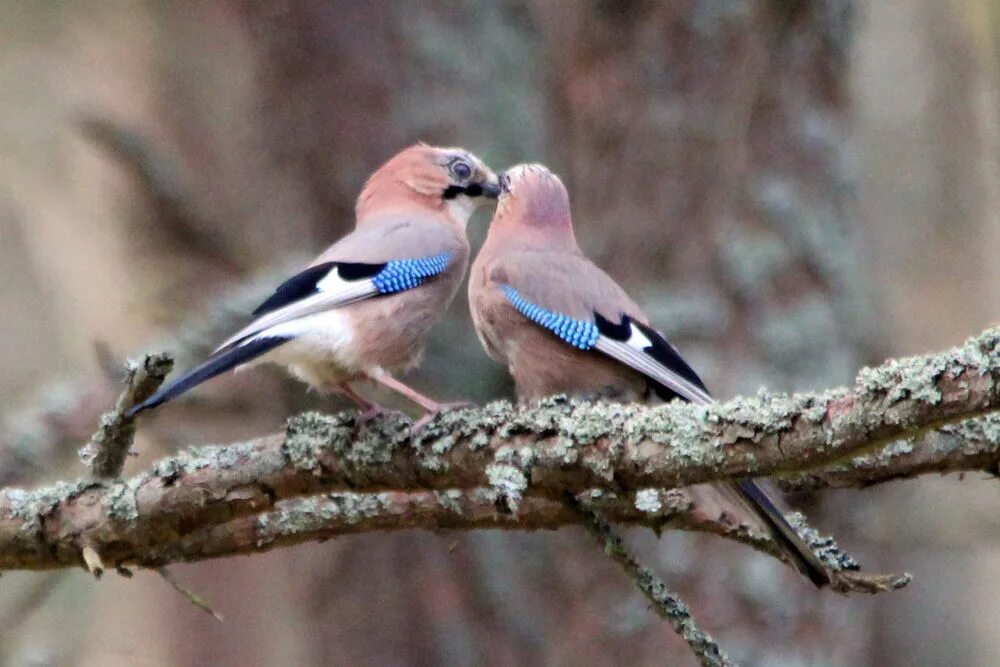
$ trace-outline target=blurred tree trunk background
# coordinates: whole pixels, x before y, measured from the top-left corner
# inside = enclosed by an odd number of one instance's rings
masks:
[[[849,381],[860,365],[883,356],[935,349],[981,329],[1000,311],[994,255],[1000,246],[997,218],[997,10],[995,2],[784,0],[403,2],[108,1],[93,5],[5,2],[0,8],[0,282],[0,410],[17,416],[47,379],[106,376],[94,345],[120,359],[189,321],[236,285],[315,253],[350,229],[355,196],[368,172],[401,147],[417,140],[469,148],[497,167],[540,160],[565,176],[583,249],[630,289],[721,397],[769,389],[815,389]],[[581,530],[548,534],[484,533],[365,535],[263,555],[176,568],[177,574],[227,615],[221,626],[195,610],[151,574],[97,583],[72,573],[31,617],[0,638],[0,659],[41,664],[687,664],[686,649]],[[737,546],[701,536],[630,534],[648,563],[663,573],[728,652],[748,664],[928,664],[976,662],[998,654],[989,570],[998,550],[977,536],[991,524],[972,504],[988,503],[995,488],[920,481],[874,493],[798,499],[819,527],[831,530],[873,570],[913,568],[919,579],[911,590],[869,601],[818,593],[780,565]],[[297,408],[330,406],[275,375],[254,373],[215,381],[187,404],[166,410],[141,432],[136,469],[185,442],[221,441],[276,430]],[[504,373],[481,353],[460,297],[413,383],[442,399],[509,397]],[[70,456],[46,473],[15,480],[28,485],[80,471]],[[469,224],[474,247],[484,235],[487,215]],[[122,148],[145,150],[145,176]],[[13,595],[30,577],[18,574],[0,584]]]

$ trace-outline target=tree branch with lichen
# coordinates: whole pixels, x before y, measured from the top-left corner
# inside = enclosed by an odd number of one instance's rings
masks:
[[[129,364],[126,370],[126,388],[117,401],[114,409],[103,415],[100,420],[100,427],[88,443],[79,452],[81,457],[90,467],[92,477],[96,480],[116,479],[121,473],[133,442],[136,430],[136,419],[126,415],[129,409],[150,397],[162,383],[173,367],[173,359],[163,354],[146,355],[141,365]]]
[[[698,516],[697,509],[671,500],[670,489],[698,483],[761,475],[806,476],[815,485],[847,485],[853,469],[860,485],[926,471],[995,469],[999,459],[995,418],[968,420],[997,408],[1000,396],[1000,330],[989,330],[960,347],[943,353],[890,362],[861,372],[854,388],[802,395],[761,394],[704,407],[675,403],[657,407],[551,400],[527,408],[502,402],[444,414],[412,440],[406,419],[389,418],[358,426],[350,413],[331,416],[309,413],[290,419],[285,433],[230,445],[193,448],[161,461],[135,477],[106,484],[64,482],[31,491],[0,490],[0,569],[48,569],[81,565],[84,547],[94,550],[107,567],[158,566],[171,562],[250,552],[347,532],[412,527],[471,529],[486,527],[551,528],[579,521],[559,501],[567,494],[605,494],[607,499],[594,508],[614,521],[659,527],[695,528],[734,538],[774,554],[766,537],[749,534],[745,526]]]

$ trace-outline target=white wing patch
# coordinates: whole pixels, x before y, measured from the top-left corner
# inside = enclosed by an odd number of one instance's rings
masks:
[[[609,356],[660,383],[682,397],[694,403],[705,404],[713,402],[711,396],[703,389],[665,365],[647,353],[646,349],[654,346],[653,341],[633,323],[629,322],[629,338],[624,342],[601,334],[593,347],[599,351]]]
[[[225,341],[218,349],[222,349],[244,338],[257,337],[266,334],[271,335],[281,325],[295,325],[296,320],[305,319],[333,308],[345,305],[379,293],[371,279],[344,281],[334,270],[329,275],[317,282],[318,293],[302,299],[264,315],[257,319]]]
[[[654,346],[653,345],[652,341],[637,327],[630,323],[630,336],[626,343],[630,346],[640,351],[644,351],[646,348]]]
[[[375,290],[374,283],[370,278],[368,279],[348,281],[341,277],[338,270],[335,268],[324,277],[316,283],[316,289],[320,292],[326,294],[336,294],[352,290],[354,288],[361,288],[369,290]]]

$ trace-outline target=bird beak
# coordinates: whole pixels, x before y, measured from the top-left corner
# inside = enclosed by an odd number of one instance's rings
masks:
[[[485,197],[494,199],[498,198],[502,191],[499,181],[489,181],[482,184],[482,192]]]

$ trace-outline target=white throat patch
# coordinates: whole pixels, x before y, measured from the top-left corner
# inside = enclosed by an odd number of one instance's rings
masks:
[[[479,202],[475,199],[464,194],[460,194],[446,202],[446,208],[450,216],[464,228],[466,227],[471,216],[478,206]]]

